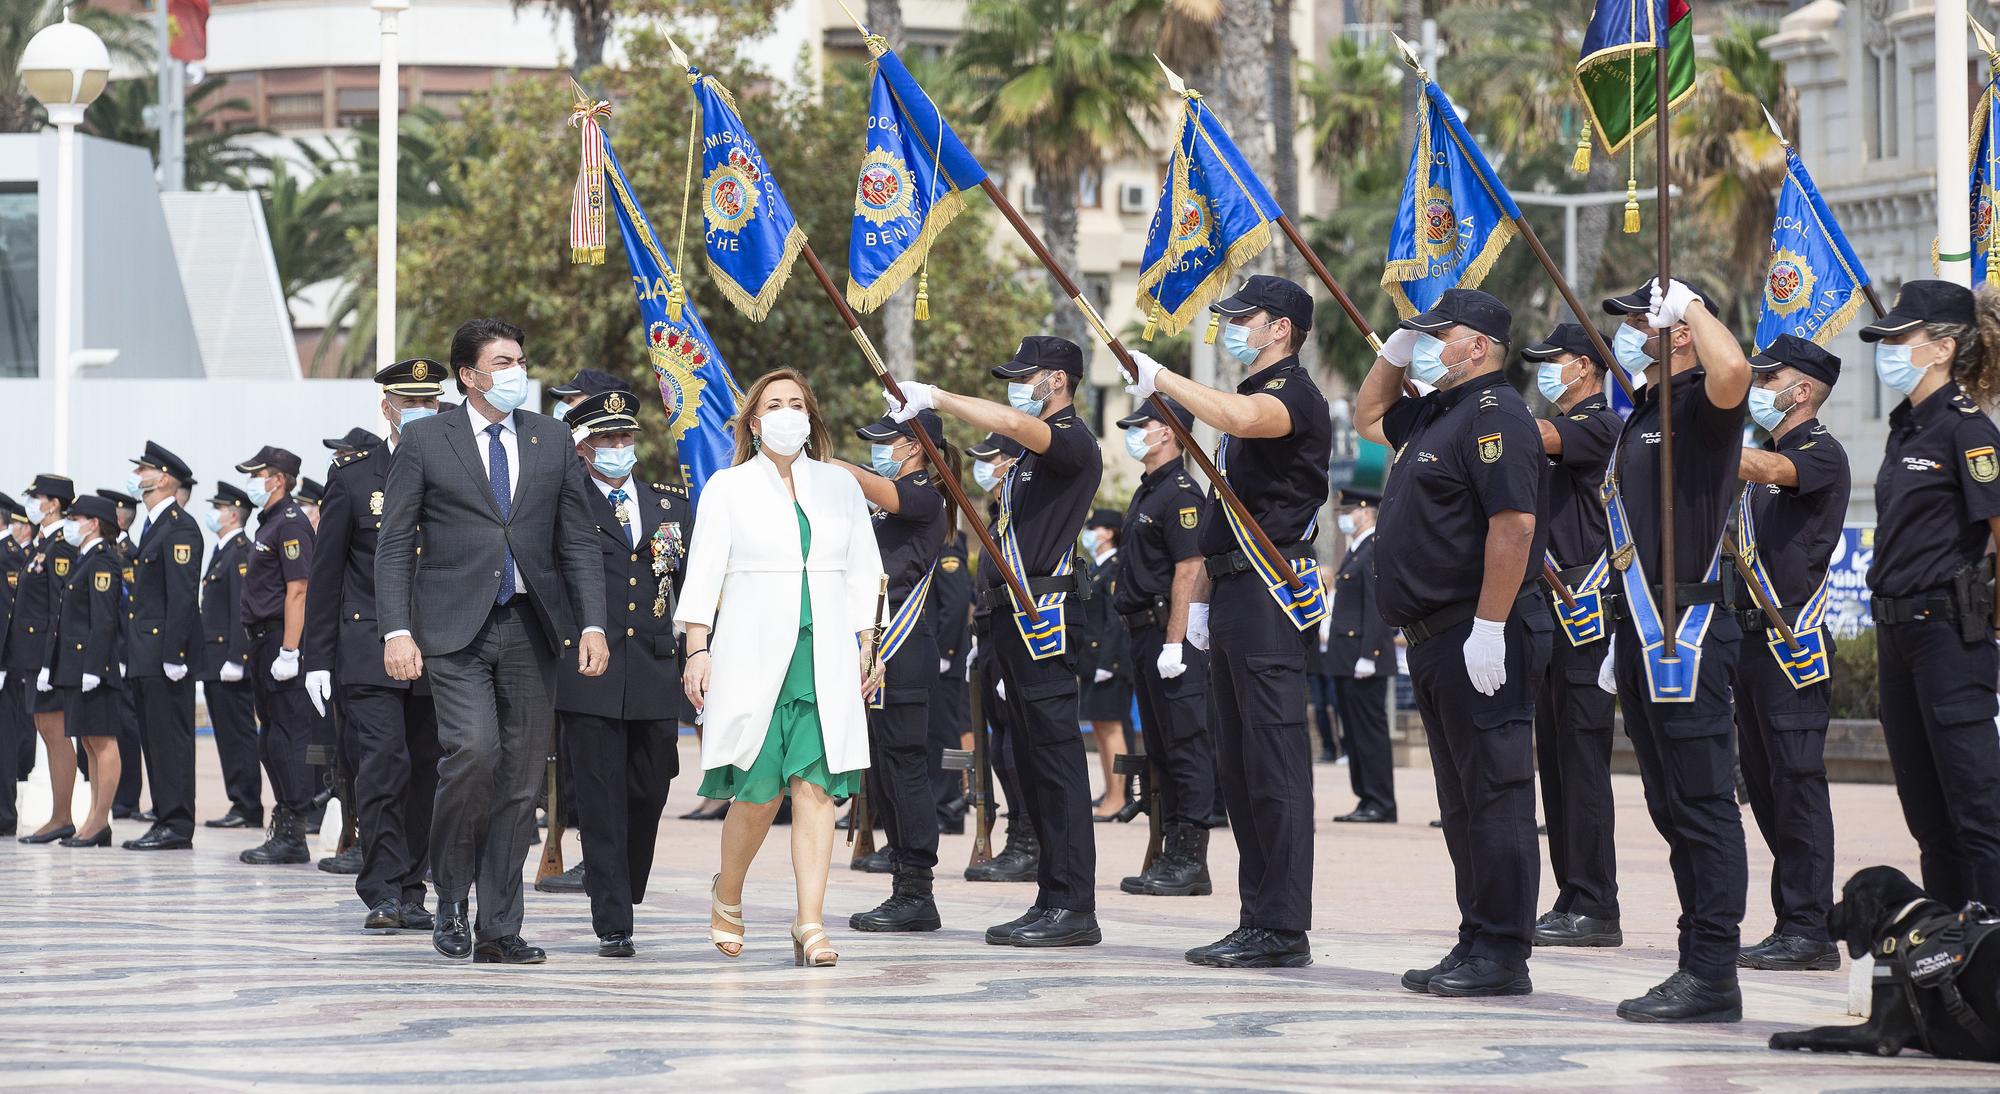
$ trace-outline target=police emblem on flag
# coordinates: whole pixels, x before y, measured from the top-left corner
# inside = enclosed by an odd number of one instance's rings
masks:
[[[1995,448],[1988,446],[1966,451],[1965,456],[1969,472],[1974,480],[1981,483],[1990,483],[2000,476],[2000,461],[1996,461]]]
[[[301,545],[300,540],[293,539],[282,542],[283,555],[289,560],[298,560],[301,555]]]
[[[174,545],[173,557],[176,564],[185,565],[191,562],[192,552],[191,545]]]
[[[1984,250],[1992,226],[1994,201],[1994,189],[1989,183],[1982,187],[1972,208],[1971,238],[1976,250]]]
[[[678,442],[697,422],[705,382],[696,373],[707,361],[706,349],[692,334],[665,321],[656,321],[651,326],[648,339],[650,357],[660,384],[662,397],[668,405],[669,437]]]
[[[112,574],[105,572],[100,572],[94,575],[94,587],[96,591],[101,593],[110,591]]]
[[[1195,529],[1198,524],[1198,511],[1196,507],[1183,507],[1178,510],[1180,526],[1186,529]]]
[[[1459,235],[1455,211],[1450,191],[1442,187],[1431,186],[1426,188],[1419,210],[1422,219],[1420,244],[1424,255],[1435,258],[1446,258],[1458,251]]]
[[[1494,463],[1501,457],[1503,450],[1502,435],[1497,433],[1480,437],[1477,442],[1479,458],[1486,463]]]
[[[62,577],[66,577],[70,569],[70,560],[63,558],[58,558],[54,560],[54,571],[57,576]]]
[[[756,211],[757,196],[751,173],[756,169],[740,149],[732,149],[728,161],[718,165],[705,177],[703,185],[703,206],[709,224],[716,229],[732,233],[739,231],[752,219]]]
[[[855,213],[879,227],[909,215],[911,208],[912,188],[909,170],[898,155],[885,149],[874,149],[866,155],[858,178],[855,200]]]
[[[1789,249],[1779,249],[1773,255],[1767,274],[1765,292],[1767,306],[1774,314],[1787,315],[1808,306],[1817,277],[1805,258]]]

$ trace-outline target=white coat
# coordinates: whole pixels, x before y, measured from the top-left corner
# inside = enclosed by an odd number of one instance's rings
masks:
[[[675,619],[680,624],[712,625],[710,680],[702,720],[702,767],[749,767],[762,749],[797,637],[802,566],[807,575],[812,608],[814,684],[829,772],[864,770],[870,762],[857,633],[874,624],[882,565],[864,496],[849,471],[800,455],[791,467],[798,500],[811,526],[811,557],[802,560],[793,500],[775,464],[762,454],[712,475],[702,490]]]

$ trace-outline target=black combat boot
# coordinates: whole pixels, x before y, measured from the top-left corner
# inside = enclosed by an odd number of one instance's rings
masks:
[[[302,819],[282,805],[274,807],[271,826],[265,843],[242,852],[239,861],[249,864],[304,864],[310,862],[311,858],[304,839],[304,827]]]
[[[903,867],[896,869],[891,896],[875,909],[850,916],[849,925],[852,930],[877,933],[934,931],[941,927],[941,920],[933,898],[933,880],[930,872]]]
[[[1038,840],[1030,824],[1010,818],[1004,847],[1000,854],[984,863],[966,868],[965,877],[967,881],[997,882],[1031,882],[1036,880],[1039,855]]]
[[[1148,895],[1173,896],[1210,895],[1213,890],[1206,859],[1209,836],[1208,830],[1196,825],[1177,823],[1168,827],[1163,840],[1163,849],[1155,876],[1144,891]]]

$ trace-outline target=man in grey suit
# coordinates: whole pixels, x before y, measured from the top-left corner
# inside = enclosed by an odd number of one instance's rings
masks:
[[[528,393],[523,333],[503,321],[480,318],[458,328],[449,359],[466,402],[461,408],[407,424],[387,485],[375,567],[385,670],[396,680],[414,680],[428,670],[437,716],[441,756],[431,839],[431,864],[438,905],[432,944],[447,957],[506,964],[541,963],[546,954],[522,940],[522,870],[534,833],[533,803],[551,741],[557,658],[574,650],[580,675],[599,676],[608,664],[603,580],[587,483],[567,430],[552,418],[520,409]],[[467,899],[476,880],[480,894],[475,935],[467,920]]]

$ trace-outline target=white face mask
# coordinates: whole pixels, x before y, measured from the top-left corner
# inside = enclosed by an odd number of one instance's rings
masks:
[[[767,412],[760,416],[761,428],[760,436],[762,445],[776,455],[789,456],[797,453],[804,447],[810,434],[810,419],[802,410],[783,408]]]
[[[61,533],[64,540],[73,547],[81,547],[84,542],[84,533],[79,520],[67,519],[61,523]]]
[[[528,376],[525,367],[516,365],[488,374],[492,386],[482,394],[488,404],[503,414],[510,413],[524,404],[528,391]]]

